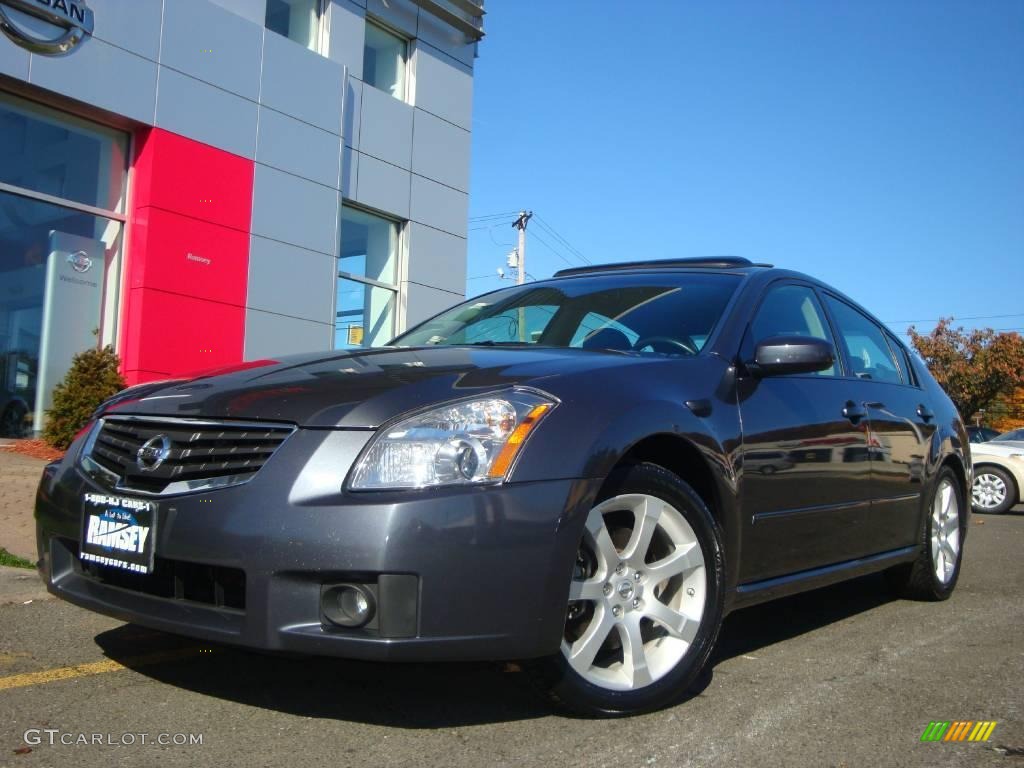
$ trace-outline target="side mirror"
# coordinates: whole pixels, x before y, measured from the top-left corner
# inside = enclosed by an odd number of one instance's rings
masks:
[[[834,363],[833,346],[824,340],[806,337],[772,337],[760,341],[755,348],[754,360],[747,363],[747,367],[754,376],[762,377],[802,373],[811,373],[829,369]]]

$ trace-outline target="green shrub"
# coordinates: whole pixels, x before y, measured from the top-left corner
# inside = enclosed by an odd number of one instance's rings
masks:
[[[76,433],[87,423],[90,416],[101,403],[125,387],[125,383],[119,372],[119,358],[110,346],[97,349],[90,349],[75,356],[64,380],[55,387],[53,394],[53,406],[46,411],[47,419],[42,438],[53,447],[62,450],[68,447]]]

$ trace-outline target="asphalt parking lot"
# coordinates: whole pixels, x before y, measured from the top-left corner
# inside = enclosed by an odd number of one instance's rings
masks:
[[[1024,507],[1007,516],[974,516],[959,589],[947,603],[925,604],[892,600],[876,576],[736,613],[727,620],[712,671],[689,701],[666,711],[619,721],[580,720],[555,715],[534,695],[524,674],[500,665],[381,665],[337,660],[280,658],[208,646],[100,617],[52,599],[29,597],[35,585],[29,580],[6,592],[0,615],[0,766],[202,765],[255,766],[290,764],[353,766],[901,766],[1024,766],[1024,596]],[[920,735],[931,720],[997,720],[988,743],[921,743]],[[172,743],[201,734],[202,744]]]

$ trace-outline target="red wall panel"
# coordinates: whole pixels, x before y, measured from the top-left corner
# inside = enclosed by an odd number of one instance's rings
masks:
[[[244,232],[150,207],[138,211],[132,220],[130,288],[148,287],[241,306],[245,305],[248,267],[249,235]]]
[[[156,207],[247,232],[250,226],[254,168],[253,161],[157,128],[146,128],[137,132],[132,197],[134,208]]]
[[[131,384],[162,377],[184,375],[241,362],[243,353],[254,162],[156,128],[144,128],[136,133],[136,153],[133,167],[125,282],[122,300],[120,351],[125,379]]]
[[[146,288],[138,288],[131,291],[131,304],[137,320],[128,327],[124,343],[127,358],[135,364],[125,372],[133,372],[133,378],[139,378],[142,372],[159,373],[169,376],[187,375],[240,362],[243,354],[245,308]]]

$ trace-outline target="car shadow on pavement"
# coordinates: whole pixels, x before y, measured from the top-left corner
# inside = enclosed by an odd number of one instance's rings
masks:
[[[304,717],[333,719],[411,729],[454,727],[531,719],[551,715],[543,700],[534,692],[526,675],[516,672],[520,666],[486,662],[438,663],[384,663],[322,657],[306,657],[256,652],[233,647],[199,642],[129,624],[97,635],[94,640],[106,656],[132,667],[135,671],[170,686],[247,705]],[[135,665],[134,658],[189,648],[210,649],[163,663]]]
[[[897,599],[887,587],[881,574],[874,574],[754,606],[737,611],[726,618],[712,660],[712,666],[734,657],[752,653],[760,649],[792,638],[873,609]]]
[[[209,645],[130,624],[96,635],[95,642],[106,655],[165,685],[256,707],[306,717],[334,719],[411,729],[455,727],[550,717],[552,711],[517,664],[475,663],[380,663],[338,659],[264,654],[225,646]],[[687,699],[701,694],[711,682],[715,666],[726,660],[785,640],[882,605],[891,600],[879,576],[871,576],[738,611],[726,619],[710,664],[688,693]],[[191,649],[197,653],[161,663],[138,665],[134,661],[138,656]]]

